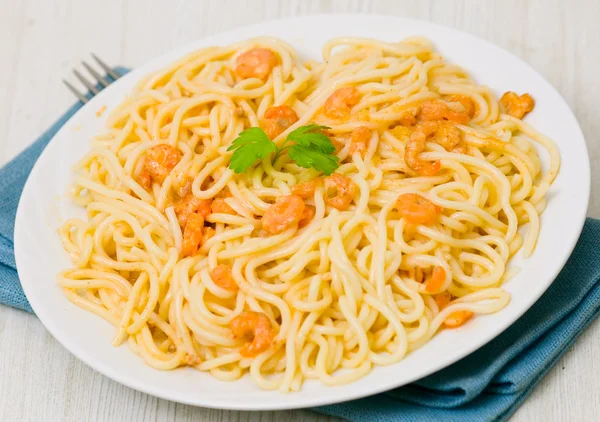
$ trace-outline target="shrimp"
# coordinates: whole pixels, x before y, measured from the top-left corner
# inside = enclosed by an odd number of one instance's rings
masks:
[[[423,120],[428,121],[434,121],[443,120],[446,112],[448,108],[444,103],[437,101],[427,101],[422,104],[421,112],[421,116]]]
[[[200,214],[194,213],[189,216],[183,233],[182,254],[185,257],[194,255],[197,251],[203,239],[204,219]]]
[[[261,353],[269,349],[273,342],[275,336],[270,321],[264,313],[250,311],[246,311],[231,320],[230,324],[230,328],[234,337],[246,339],[247,343],[239,351],[241,356],[247,358],[255,357]]]
[[[469,122],[470,118],[468,114],[456,112],[450,109],[447,104],[440,101],[427,101],[422,104],[421,111],[421,118],[425,121],[434,121],[447,120],[462,124],[465,124]]]
[[[325,186],[327,194],[324,201],[329,205],[341,211],[348,209],[350,204],[354,198],[356,191],[356,187],[353,181],[349,178],[338,173],[334,173],[325,178]],[[329,196],[331,192],[333,195]]]
[[[309,224],[312,219],[314,218],[315,212],[315,208],[311,206],[306,206],[303,212],[300,220],[298,223],[298,227],[300,228],[304,227]]]
[[[219,264],[211,271],[210,276],[213,282],[220,287],[226,290],[233,291],[238,291],[238,286],[234,279],[232,275],[231,268],[227,265],[223,264]]]
[[[197,210],[200,215],[204,218],[208,217],[212,211],[212,200],[210,199],[198,199],[199,204],[198,202]]]
[[[280,105],[282,106],[271,107],[266,110],[264,114],[263,127],[264,130],[270,139],[274,139],[299,120],[298,116],[292,108],[286,105]]]
[[[228,205],[224,198],[217,198],[212,201],[211,207],[212,213],[217,213],[228,214],[237,215],[237,213],[232,207]]]
[[[435,296],[435,302],[438,307],[440,311],[450,304],[452,297],[449,292],[443,292]]]
[[[183,181],[179,182],[175,181],[174,186],[175,190],[177,194],[180,198],[185,198],[192,190],[193,179],[188,177],[186,177]]]
[[[464,310],[460,311],[453,312],[449,315],[443,323],[444,326],[448,328],[455,328],[463,324],[467,321],[473,316],[473,312]],[[443,292],[435,296],[435,302],[438,307],[439,311],[443,310],[446,307],[452,302],[453,296],[447,292]]]
[[[300,197],[304,199],[309,199],[313,197],[316,189],[319,184],[322,181],[318,178],[316,178],[311,180],[294,185],[291,189],[292,194]]]
[[[435,293],[441,290],[446,280],[446,272],[443,267],[439,266],[435,266],[433,270],[432,274],[425,287],[425,290],[430,293]]]
[[[336,90],[325,102],[323,109],[323,113],[328,117],[335,120],[347,119],[350,114],[350,108],[358,103],[360,99],[360,94],[357,88],[353,87],[345,87]]]
[[[262,218],[262,226],[265,231],[273,235],[278,234],[286,230],[296,224],[302,219],[305,206],[303,199],[299,196],[295,195],[290,195],[286,196],[281,196],[277,198],[275,204],[272,204],[266,211]]]
[[[205,227],[204,230],[202,242],[203,244],[205,243],[216,234],[216,230],[214,228],[210,227]]]
[[[409,168],[415,171],[420,175],[427,176],[433,175],[438,172],[441,166],[439,161],[431,162],[419,159],[419,154],[425,150],[427,137],[437,130],[437,124],[434,122],[427,122],[427,121],[418,125],[407,141],[404,156],[404,161]]]
[[[332,144],[333,144],[335,148],[335,152],[336,156],[345,146],[345,143],[342,142],[334,137],[332,137],[330,136]]]
[[[416,124],[417,117],[421,110],[420,106],[411,107],[403,110],[401,115],[398,120],[399,124],[403,126],[412,126]]]
[[[451,313],[446,319],[443,323],[445,327],[450,328],[454,328],[458,327],[462,325],[466,322],[474,315],[471,311],[464,310],[462,311],[456,311]]]
[[[471,118],[475,115],[476,109],[476,105],[470,97],[463,95],[458,94],[454,94],[446,97],[443,99],[447,102],[454,103],[460,103],[464,109],[464,113]]]
[[[135,178],[136,182],[146,190],[149,190],[152,184],[152,180],[149,172],[145,169],[145,164],[144,167],[140,172],[136,179]]]
[[[439,127],[437,130],[433,139],[436,143],[440,145],[450,152],[464,154],[466,153],[467,145],[463,139],[462,134],[459,128],[449,122],[441,122]]]
[[[161,144],[147,150],[144,165],[145,170],[147,171],[152,180],[162,183],[164,180],[181,159],[181,153],[169,145],[165,144]]]
[[[398,197],[396,204],[398,211],[401,217],[406,219],[409,224],[418,225],[428,225],[433,224],[436,220],[438,215],[442,210],[441,208],[419,194],[411,193],[405,193]],[[445,279],[445,271],[443,276]]]
[[[277,57],[271,50],[264,48],[254,48],[239,55],[236,60],[236,72],[242,79],[251,78],[257,78],[265,80],[277,64]]]
[[[504,107],[509,115],[521,119],[528,113],[533,110],[535,103],[534,99],[532,98],[530,94],[526,93],[519,96],[514,92],[508,91],[501,96],[500,102]]]
[[[360,126],[353,130],[351,137],[351,142],[349,151],[351,155],[357,152],[361,154],[361,155],[365,153],[367,149],[367,144],[371,137],[372,131],[368,127],[364,126]]]
[[[185,227],[190,215],[197,212],[205,219],[211,212],[211,206],[212,200],[208,199],[198,199],[191,193],[186,196],[173,207],[181,227]]]

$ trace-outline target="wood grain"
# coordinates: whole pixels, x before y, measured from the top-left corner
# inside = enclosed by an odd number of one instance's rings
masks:
[[[577,116],[587,140],[592,164],[592,196],[588,215],[600,218],[600,195],[593,192],[600,186],[600,144],[597,140],[600,122],[596,115],[600,89],[596,74],[600,64],[600,51],[597,47],[597,23],[600,19],[600,1],[590,0],[565,2],[560,0],[436,1],[402,0],[343,1],[257,0],[252,2],[223,0],[178,2],[139,0],[128,1],[36,0],[22,1],[0,0],[0,97],[0,164],[7,161],[27,146],[72,103],[73,99],[59,81],[93,51],[111,63],[135,67],[158,55],[184,43],[223,30],[268,19],[317,13],[347,12],[376,13],[423,19],[472,33],[516,54],[545,76],[563,95]],[[307,411],[273,412],[238,412],[210,410],[177,404],[136,392],[106,378],[81,363],[56,342],[33,315],[0,306],[0,421],[248,421],[273,422],[294,420],[329,421],[334,419]],[[596,322],[544,379],[514,417],[513,421],[593,421],[600,415],[600,361],[596,358],[600,345],[600,323]]]

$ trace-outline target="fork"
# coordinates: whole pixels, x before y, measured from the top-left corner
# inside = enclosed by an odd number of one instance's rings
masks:
[[[77,78],[89,91],[92,95],[85,94],[81,92],[65,79],[63,79],[63,82],[72,93],[81,101],[85,104],[94,96],[98,94],[101,90],[121,77],[108,65],[94,54],[90,54],[97,63],[106,74],[104,77],[96,70],[94,68],[84,61],[81,62],[83,66],[92,76],[97,82],[97,84],[92,83],[87,79],[76,69],[72,71]]]

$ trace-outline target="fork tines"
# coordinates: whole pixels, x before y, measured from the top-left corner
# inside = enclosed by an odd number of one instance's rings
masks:
[[[117,80],[120,76],[115,72],[104,62],[94,54],[90,54],[104,72],[106,72],[106,76],[103,76],[86,62],[82,60],[82,64],[95,80],[95,82],[91,82],[82,75],[78,70],[74,69],[73,72],[77,78],[87,89],[92,95],[87,95],[81,92],[65,79],[63,79],[63,82],[74,95],[81,101],[85,103],[92,97],[99,93],[99,91],[111,84],[115,80]]]

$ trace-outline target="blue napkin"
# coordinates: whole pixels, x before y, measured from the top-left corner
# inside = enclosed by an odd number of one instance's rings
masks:
[[[314,408],[318,412],[338,416],[351,421],[431,422],[446,421],[504,421],[510,417],[542,378],[597,316],[600,310],[600,221],[588,219],[575,250],[566,265],[553,284],[528,312],[498,337],[474,353],[445,369],[410,385],[371,397],[336,405]],[[19,198],[26,179],[37,158],[54,134],[83,105],[79,102],[71,108],[31,146],[0,170],[0,190],[2,197],[0,204],[0,303],[32,312],[19,283],[13,252],[14,219]],[[119,68],[118,72],[122,74],[128,70]]]

